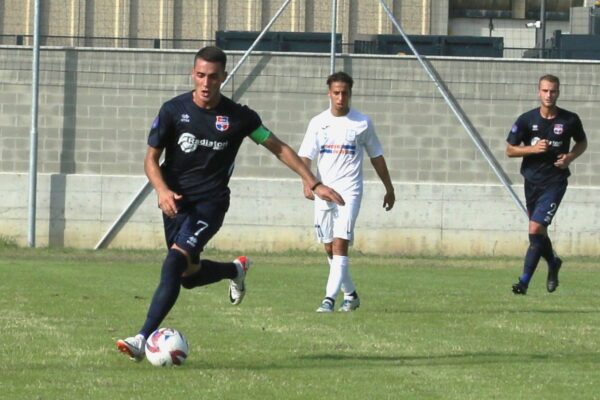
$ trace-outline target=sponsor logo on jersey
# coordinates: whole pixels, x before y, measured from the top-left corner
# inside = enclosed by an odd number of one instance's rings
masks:
[[[561,147],[563,143],[563,141],[557,141],[549,140],[548,142],[550,146],[555,147]]]
[[[556,124],[555,123],[553,131],[555,133],[553,134],[560,135],[563,133],[563,124]]]
[[[184,153],[188,153],[192,152],[196,150],[198,146],[198,141],[194,135],[186,132],[181,135],[178,140],[178,144]]]
[[[216,116],[216,120],[215,125],[216,129],[222,132],[228,130],[229,126],[229,117],[227,116]]]
[[[190,118],[189,114],[182,114],[180,119],[180,123],[181,122],[189,123],[190,122]]]
[[[561,147],[563,143],[563,141],[559,141],[549,140],[546,139],[548,143],[549,146],[554,147]],[[530,145],[533,146],[537,144],[542,139],[538,137],[533,137],[531,140]]]
[[[327,144],[321,146],[320,151],[321,154],[348,154],[352,155],[356,154],[356,145],[339,145]]]
[[[229,141],[217,141],[206,139],[197,139],[193,134],[185,132],[181,135],[178,140],[178,144],[184,153],[190,153],[196,150],[200,146],[210,148],[213,150],[219,151],[223,150],[228,147]]]

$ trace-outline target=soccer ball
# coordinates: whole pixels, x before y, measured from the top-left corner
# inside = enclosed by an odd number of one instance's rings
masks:
[[[170,366],[174,365],[178,366],[183,364],[187,357],[189,352],[189,346],[187,340],[182,333],[172,328],[160,328],[153,332],[146,341],[145,350],[146,357],[151,364],[155,366]]]

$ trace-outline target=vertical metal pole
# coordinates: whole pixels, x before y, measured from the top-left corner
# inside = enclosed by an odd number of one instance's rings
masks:
[[[435,84],[438,90],[472,140],[475,146],[484,157],[500,181],[504,186],[516,204],[523,212],[527,217],[527,210],[518,197],[512,188],[510,180],[472,124],[454,97],[445,86],[434,67],[420,55],[391,12],[384,0],[380,0],[381,4],[391,21],[403,38],[423,68],[430,78]]]
[[[244,54],[232,70],[228,75],[225,80],[221,85],[221,89],[223,89],[234,75],[239,68],[245,61],[251,53],[262,38],[289,4],[291,0],[286,0],[272,18],[252,44]]]
[[[134,210],[147,196],[152,190],[152,188],[149,181],[147,181],[139,190],[125,209],[120,214],[107,231],[95,246],[95,250],[106,247],[112,238],[120,229]],[[222,90],[232,78],[251,53],[262,38],[289,4],[292,0],[285,0],[285,1],[269,22],[263,29],[259,35],[238,62],[221,85]]]
[[[546,0],[541,0],[540,13],[541,36],[540,53],[540,58],[545,58],[545,53],[546,31]]]
[[[39,28],[40,12],[40,0],[35,0],[33,44],[32,79],[31,119],[30,142],[29,179],[28,214],[29,221],[28,236],[28,247],[35,247],[36,231],[36,204],[37,182],[37,168],[38,116],[39,78],[39,38],[40,32]]]
[[[332,0],[332,6],[331,29],[331,40],[330,63],[330,74],[333,74],[335,71],[336,44],[336,36],[337,14],[337,0]]]

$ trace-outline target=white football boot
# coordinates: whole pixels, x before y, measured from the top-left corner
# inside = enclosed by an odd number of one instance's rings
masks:
[[[334,303],[329,299],[327,298],[323,300],[321,304],[316,310],[317,313],[329,313],[333,312],[334,307]]]
[[[230,280],[229,291],[229,298],[232,305],[239,305],[242,301],[246,293],[245,279],[247,272],[252,264],[251,258],[245,256],[241,256],[232,261],[237,265],[238,274],[236,278]]]
[[[344,299],[344,300],[341,306],[338,311],[341,312],[350,312],[356,310],[360,305],[360,300],[357,296],[356,298],[352,298]]]
[[[117,347],[120,352],[130,357],[131,360],[138,362],[144,359],[145,355],[145,347],[146,341],[144,337],[139,333],[138,335],[124,339],[121,339],[116,342]]]

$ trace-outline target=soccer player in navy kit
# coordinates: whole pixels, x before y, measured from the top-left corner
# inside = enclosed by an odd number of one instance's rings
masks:
[[[137,362],[143,359],[146,338],[159,326],[177,300],[181,286],[188,289],[230,279],[229,290],[230,303],[239,305],[246,294],[245,277],[252,261],[243,255],[232,262],[218,262],[199,258],[206,244],[220,229],[229,206],[230,189],[228,185],[233,169],[236,155],[244,138],[248,136],[256,143],[262,145],[302,178],[304,186],[309,186],[319,198],[339,204],[345,204],[340,195],[332,189],[318,181],[293,150],[262,125],[262,121],[256,112],[221,95],[220,88],[226,77],[226,55],[221,49],[210,46],[199,50],[195,57],[192,72],[194,90],[178,96],[164,103],[153,123],[148,138],[148,148],[144,163],[145,172],[158,197],[158,206],[162,210],[166,242],[169,250],[163,264],[159,284],[152,299],[145,322],[137,335],[117,341],[117,349]],[[165,156],[163,165],[159,167],[159,160],[164,150]]]
[[[514,124],[507,138],[506,154],[510,157],[522,157],[521,172],[525,180],[524,185],[527,210],[529,215],[529,240],[530,244],[525,256],[523,272],[518,281],[512,288],[513,293],[525,295],[540,258],[544,258],[549,266],[546,284],[547,292],[554,292],[559,285],[558,274],[563,261],[555,254],[547,231],[567,189],[567,180],[570,175],[569,165],[587,149],[587,139],[580,119],[577,114],[557,107],[556,103],[559,96],[559,79],[552,75],[544,75],[539,79],[538,94],[541,106],[521,115]],[[575,143],[571,149],[571,138]]]

